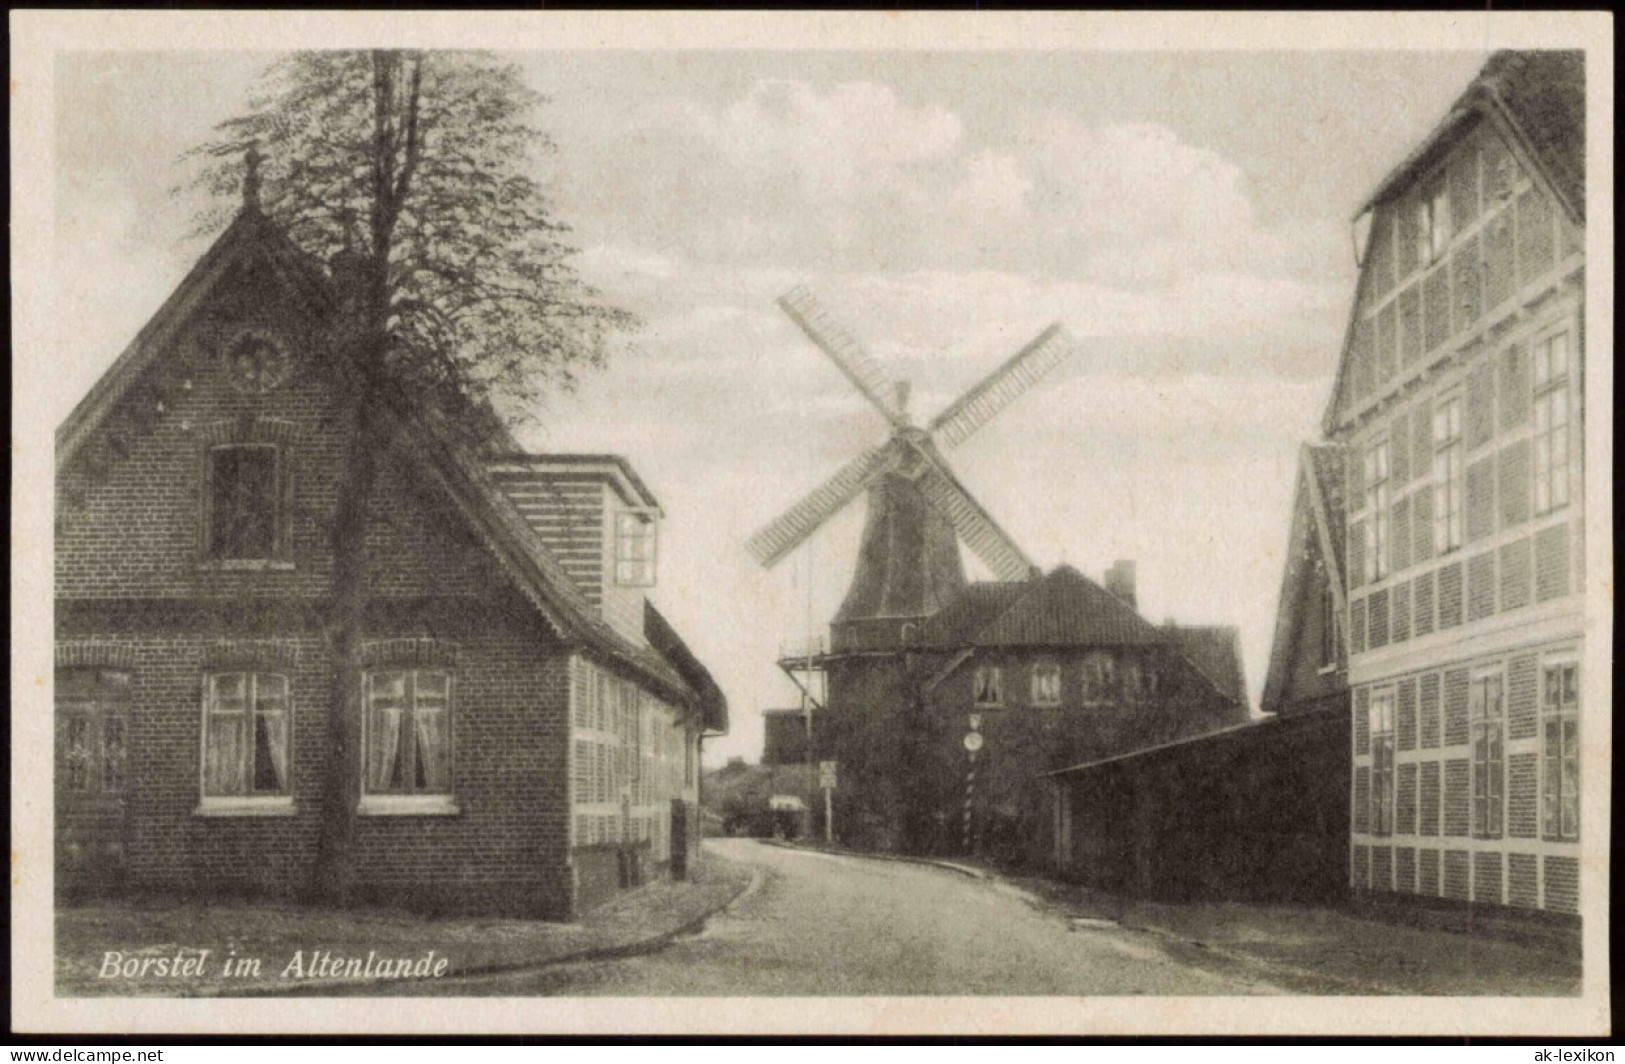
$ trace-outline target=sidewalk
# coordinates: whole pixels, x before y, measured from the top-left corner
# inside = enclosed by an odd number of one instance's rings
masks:
[[[1068,921],[1076,935],[1124,930],[1150,935],[1178,961],[1229,972],[1299,994],[1572,996],[1581,992],[1580,954],[1554,942],[1406,924],[1348,907],[1234,902],[1161,903],[1122,897],[1041,877],[1008,875],[983,863],[881,855],[835,849],[846,855],[933,864],[1011,887]]]
[[[58,996],[256,996],[268,994],[322,994],[335,988],[372,982],[345,974],[326,976],[313,974],[325,952],[339,971],[351,957],[363,963],[371,952],[377,965],[407,959],[430,971],[442,959],[441,977],[463,976],[631,954],[655,949],[698,925],[742,894],[754,879],[750,869],[706,853],[695,863],[687,882],[659,881],[622,895],[570,923],[482,918],[430,918],[402,911],[375,909],[331,910],[276,903],[145,900],[102,902],[59,909],[56,926]],[[102,978],[101,972],[110,952],[124,961],[196,959],[204,949],[211,951],[200,964],[148,965],[145,976]],[[258,975],[225,976],[226,961],[258,960]],[[184,970],[178,977],[165,971],[173,966]]]

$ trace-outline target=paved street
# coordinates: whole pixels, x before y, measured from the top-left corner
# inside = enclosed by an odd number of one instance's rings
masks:
[[[436,988],[441,993],[516,995],[796,995],[1168,995],[1269,993],[1278,989],[1232,974],[1227,978],[1174,959],[1154,936],[1109,926],[1073,929],[1058,915],[1035,907],[1016,890],[934,867],[812,853],[730,838],[707,843],[718,855],[750,865],[761,873],[758,887],[708,923],[705,930],[649,955],[463,980]]]

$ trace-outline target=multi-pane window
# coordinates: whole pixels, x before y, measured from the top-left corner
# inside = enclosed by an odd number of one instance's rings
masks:
[[[277,448],[266,445],[235,445],[213,448],[208,455],[208,512],[206,550],[208,558],[224,560],[257,560],[271,558],[277,542],[278,503]]]
[[[1569,431],[1567,374],[1568,370],[1568,332],[1560,332],[1536,345],[1534,352],[1534,456],[1535,508],[1537,513],[1546,513],[1568,503]]]
[[[1052,661],[1042,661],[1035,664],[1032,669],[1031,688],[1031,700],[1033,705],[1046,706],[1060,705],[1061,700],[1061,673],[1059,665]]]
[[[229,672],[208,675],[205,680],[204,747],[204,797],[268,797],[289,795],[290,710],[288,677],[277,673]]]
[[[1504,691],[1501,673],[1474,677],[1469,690],[1469,703],[1472,792],[1471,826],[1473,835],[1482,838],[1499,838],[1502,834],[1505,795],[1504,782]]]
[[[1366,524],[1365,582],[1369,583],[1387,576],[1389,569],[1389,497],[1390,441],[1384,440],[1369,446],[1364,457],[1364,475],[1366,504],[1371,513]]]
[[[1085,704],[1099,704],[1109,701],[1116,691],[1115,661],[1109,653],[1102,651],[1092,651],[1084,657],[1081,670],[1083,700]]]
[[[384,669],[371,672],[366,676],[366,692],[364,784],[367,794],[418,795],[449,795],[451,791],[451,677],[446,671],[430,669]]]
[[[92,718],[88,713],[75,712],[65,715],[64,725],[62,788],[77,793],[91,790],[92,766],[94,760]]]
[[[656,525],[653,519],[645,515],[631,512],[623,512],[616,515],[615,560],[615,579],[617,584],[624,586],[654,586],[656,579]]]
[[[117,794],[126,789],[128,755],[126,706],[132,678],[128,672],[94,669],[66,669],[57,674],[58,752],[57,789],[82,795]]]
[[[1575,663],[1549,664],[1544,668],[1541,699],[1542,713],[1542,810],[1543,836],[1555,840],[1573,840],[1578,838],[1579,795],[1578,790],[1578,667]]]
[[[1394,715],[1395,693],[1391,690],[1372,692],[1368,709],[1370,730],[1371,770],[1370,821],[1372,834],[1392,835],[1394,816]]]
[[[1435,408],[1433,416],[1433,449],[1434,541],[1435,553],[1441,554],[1461,547],[1463,540],[1463,487],[1464,467],[1461,410],[1461,401],[1458,395],[1440,403]]]
[[[1002,669],[995,665],[982,665],[975,669],[973,681],[973,700],[976,705],[994,707],[1003,705],[1002,684]]]

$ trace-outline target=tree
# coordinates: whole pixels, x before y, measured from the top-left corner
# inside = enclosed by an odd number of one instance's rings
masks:
[[[193,184],[217,200],[199,216],[200,228],[217,229],[236,208],[238,189],[303,249],[331,265],[344,305],[337,343],[342,351],[337,423],[347,427],[331,533],[333,580],[324,623],[334,662],[329,701],[329,770],[324,781],[322,830],[313,888],[319,897],[341,900],[350,894],[355,807],[360,793],[360,643],[368,593],[367,518],[380,461],[392,433],[383,397],[405,393],[441,425],[465,430],[466,445],[504,444],[492,410],[532,418],[547,391],[573,388],[582,369],[603,366],[606,337],[636,323],[583,282],[572,266],[573,250],[531,170],[552,144],[531,120],[540,97],[526,86],[517,67],[482,53],[339,51],[295,53],[268,68],[245,113],[219,124],[212,138],[186,154],[201,167]]]

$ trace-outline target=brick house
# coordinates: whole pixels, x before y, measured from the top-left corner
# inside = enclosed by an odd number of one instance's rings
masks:
[[[1006,862],[1046,867],[1056,848],[1056,830],[1050,784],[1041,777],[1051,770],[1216,729],[1248,719],[1248,708],[1235,628],[1151,624],[1137,612],[1132,563],[1118,562],[1103,587],[1067,565],[1028,581],[972,583],[904,634],[905,648],[884,653],[858,648],[836,649],[817,662],[827,673],[832,704],[852,711],[815,714],[813,738],[841,768],[835,800],[836,832],[845,841],[883,848],[899,846],[899,821],[910,807],[925,811],[925,847],[940,853],[962,852],[967,845]],[[973,767],[963,740],[974,729],[983,741]]]
[[[344,309],[328,270],[296,248],[252,203],[247,205],[58,430],[56,460],[56,870],[61,887],[299,895],[308,885],[318,840],[331,666],[321,623],[333,570],[328,531],[345,423],[331,400]],[[650,602],[661,508],[625,461],[611,456],[524,455],[496,420],[454,432],[403,398],[378,396],[395,438],[381,469],[369,522],[368,593],[362,684],[361,787],[352,860],[362,894],[418,907],[566,917],[642,876],[684,866],[694,845],[700,737],[726,728],[726,703],[708,674]]]
[[[1580,52],[1500,52],[1491,57],[1442,122],[1386,177],[1360,210],[1370,229],[1324,434],[1347,453],[1346,623],[1353,698],[1350,881],[1355,891],[1576,913],[1579,871],[1578,742],[1583,719],[1579,663],[1584,633],[1582,386],[1584,363],[1584,69]]]

